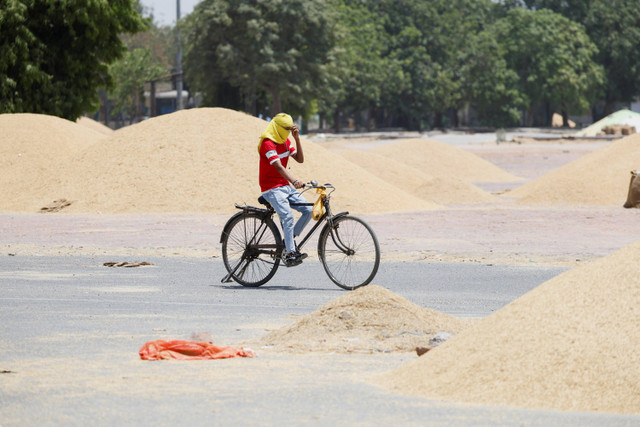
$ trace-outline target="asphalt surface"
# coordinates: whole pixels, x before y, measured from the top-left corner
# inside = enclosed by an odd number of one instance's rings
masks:
[[[293,321],[292,316],[307,314],[346,292],[333,285],[324,273],[320,264],[311,260],[296,268],[281,268],[271,282],[256,289],[220,283],[225,271],[219,259],[185,258],[109,259],[102,257],[1,256],[0,263],[0,426],[20,425],[216,425],[229,422],[253,425],[386,425],[639,425],[640,417],[462,405],[393,394],[376,384],[376,377],[418,357],[414,354],[342,355],[290,355],[259,352],[257,358],[190,362],[169,361],[151,362],[139,360],[138,350],[144,342],[155,339],[189,339],[194,332],[209,332],[217,345],[237,345]],[[373,283],[386,288],[416,304],[461,317],[484,317],[566,269],[455,263],[383,263]],[[155,265],[135,268],[111,268],[101,265],[108,261],[148,261]]]

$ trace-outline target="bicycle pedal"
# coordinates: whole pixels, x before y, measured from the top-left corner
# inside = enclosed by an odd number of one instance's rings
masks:
[[[302,260],[298,259],[300,260],[296,260],[286,261],[284,262],[286,267],[288,268],[290,267],[294,267],[299,265],[302,264]]]

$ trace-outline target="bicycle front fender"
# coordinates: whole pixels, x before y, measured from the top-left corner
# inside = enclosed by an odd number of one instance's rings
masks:
[[[320,236],[330,232],[330,223],[328,219],[327,219],[320,233]],[[349,215],[349,212],[345,211],[346,212],[341,212],[335,215],[333,215],[331,219],[332,221],[345,216]],[[321,243],[320,245],[322,239],[318,238],[318,254],[320,255],[322,251],[321,247]]]

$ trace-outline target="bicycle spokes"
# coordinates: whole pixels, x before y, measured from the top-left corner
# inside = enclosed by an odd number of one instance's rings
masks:
[[[259,286],[269,280],[277,269],[279,261],[278,255],[281,244],[281,239],[276,227],[272,220],[256,214],[246,214],[236,218],[228,225],[226,234],[223,238],[223,260],[229,273],[222,281],[228,281],[232,279],[245,286]]]
[[[374,233],[364,221],[350,216],[344,216],[336,219],[332,225],[325,230],[319,240],[319,251],[324,268],[333,282],[345,289],[353,289],[368,284],[376,274],[380,259],[378,243]]]

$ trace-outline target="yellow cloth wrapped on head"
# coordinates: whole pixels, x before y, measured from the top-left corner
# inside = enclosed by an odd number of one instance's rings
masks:
[[[258,151],[260,151],[261,144],[266,138],[277,144],[284,144],[286,141],[291,131],[284,128],[289,128],[293,126],[293,120],[291,116],[285,113],[279,113],[271,120],[259,138]]]

